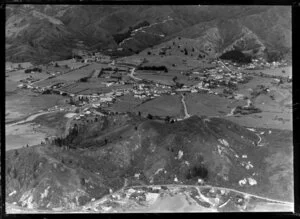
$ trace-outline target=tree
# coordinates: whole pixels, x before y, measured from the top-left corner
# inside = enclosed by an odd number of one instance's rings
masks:
[[[169,117],[171,116],[166,116],[165,118],[165,122],[168,123],[169,123],[171,118]]]
[[[152,120],[153,118],[153,117],[150,113],[149,115],[148,113],[147,118]]]
[[[55,63],[55,67],[59,67],[58,63]]]
[[[176,87],[181,88],[182,88],[184,84],[182,83],[180,83],[176,82]]]
[[[80,183],[83,187],[85,184],[85,179],[83,178],[80,179]]]
[[[184,54],[187,55],[188,55],[188,52],[186,48],[184,50]]]
[[[174,76],[172,80],[174,83],[177,81],[178,77],[176,76]]]
[[[139,110],[138,115],[141,116],[141,112]]]

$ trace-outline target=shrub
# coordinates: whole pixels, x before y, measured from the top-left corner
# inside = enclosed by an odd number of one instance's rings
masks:
[[[208,170],[202,165],[197,165],[199,166],[195,166],[189,170],[186,176],[187,179],[200,178],[206,180],[208,177]]]
[[[153,116],[150,114],[148,114],[147,117],[149,119],[153,119]]]
[[[184,48],[184,54],[187,55],[188,55],[188,52],[186,48]]]
[[[141,66],[137,68],[139,69],[137,70],[148,70],[163,71],[168,72],[168,68],[167,70],[166,66]]]

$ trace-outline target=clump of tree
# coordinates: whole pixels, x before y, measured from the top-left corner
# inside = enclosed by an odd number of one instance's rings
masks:
[[[90,77],[82,77],[84,78],[80,78],[79,81],[80,82],[87,82],[89,78]]]
[[[171,119],[170,116],[166,116],[165,118],[165,122],[168,123],[170,123]]]
[[[284,57],[284,52],[282,51],[278,51],[265,49],[267,50],[264,51],[266,55],[266,58],[267,62],[274,62],[282,60]]]
[[[234,50],[226,52],[220,56],[220,59],[229,60],[234,61],[232,62],[243,63],[251,63],[252,59],[251,60],[251,56],[246,55],[240,51],[238,50]]]
[[[148,113],[147,118],[152,120],[153,118],[153,117],[150,113],[149,115]]]
[[[186,48],[184,48],[184,54],[187,55],[188,55],[188,52]]]
[[[181,88],[185,85],[182,83],[176,82],[176,86],[175,84],[176,88],[182,89]]]
[[[190,169],[189,170],[187,174],[186,175],[186,179],[200,178],[204,180],[207,180],[208,176],[208,171],[206,167],[202,165],[197,165],[195,166]]]
[[[253,106],[246,107],[240,106],[236,107],[235,112],[234,110],[234,114],[238,114],[238,113],[242,115],[246,115],[256,113],[261,113],[262,111],[261,109],[257,108],[256,107],[252,105]]]
[[[161,71],[168,72],[168,70],[166,66],[142,66],[138,67],[138,70],[148,70]]]
[[[204,58],[206,56],[199,54],[198,57],[200,59]]]
[[[27,68],[24,72],[26,73],[37,72],[42,72],[42,69],[37,67],[32,68],[28,69]]]

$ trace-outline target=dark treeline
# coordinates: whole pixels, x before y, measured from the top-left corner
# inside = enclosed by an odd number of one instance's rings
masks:
[[[25,73],[38,72],[42,72],[42,69],[37,67],[33,67],[35,68],[26,69],[25,72]]]
[[[168,72],[168,70],[166,66],[142,66],[138,67],[138,70],[148,70],[161,71]]]
[[[252,59],[251,61],[251,56],[246,55],[240,51],[238,50],[232,50],[234,51],[230,51],[226,52],[220,56],[220,59],[229,60],[234,61],[232,62],[243,63],[251,63]]]

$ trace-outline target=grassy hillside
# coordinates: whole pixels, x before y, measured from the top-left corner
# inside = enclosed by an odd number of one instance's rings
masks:
[[[84,126],[78,134],[72,139],[70,149],[52,145],[45,145],[8,151],[6,158],[6,199],[8,203],[16,202],[20,206],[32,208],[74,208],[93,199],[97,199],[108,193],[121,188],[127,179],[128,185],[139,183],[148,183],[168,184],[177,183],[174,179],[178,178],[178,183],[191,184],[197,183],[198,179],[202,179],[206,184],[223,186],[272,198],[292,201],[292,170],[290,133],[286,131],[279,131],[273,130],[274,134],[266,134],[261,136],[263,142],[269,146],[263,147],[257,146],[259,139],[256,133],[236,124],[220,118],[203,118],[195,116],[179,122],[168,124],[152,120],[147,120],[131,115],[124,115],[114,116]],[[239,181],[248,177],[255,179],[257,184],[240,186]],[[138,181],[135,175],[140,173]]]

